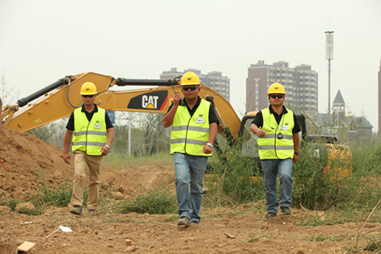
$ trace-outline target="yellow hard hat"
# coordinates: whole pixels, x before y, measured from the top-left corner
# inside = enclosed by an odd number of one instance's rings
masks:
[[[181,85],[199,85],[200,83],[198,75],[193,72],[186,72],[182,77],[181,81]]]
[[[82,85],[80,94],[83,95],[95,95],[97,92],[96,86],[91,82],[86,82]]]
[[[275,82],[277,83],[274,83],[270,86],[268,90],[268,95],[267,93],[268,97],[270,94],[282,94],[286,95],[285,89],[284,89],[283,85],[280,85],[282,84]]]

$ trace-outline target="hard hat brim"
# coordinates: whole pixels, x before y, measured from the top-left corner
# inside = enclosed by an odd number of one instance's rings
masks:
[[[194,85],[200,85],[200,83],[183,83],[185,84],[180,84],[181,86]]]
[[[84,95],[96,95],[96,93],[91,92],[93,93],[86,93],[82,92],[79,94]]]

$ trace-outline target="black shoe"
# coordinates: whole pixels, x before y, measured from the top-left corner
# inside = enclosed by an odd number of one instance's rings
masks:
[[[265,216],[265,218],[271,218],[276,216],[276,213],[270,212],[266,214],[268,215]]]
[[[291,215],[291,211],[289,207],[281,207],[281,211],[283,215]]]

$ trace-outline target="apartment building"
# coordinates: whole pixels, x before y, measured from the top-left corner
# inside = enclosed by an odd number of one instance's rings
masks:
[[[268,89],[270,85],[276,82],[281,83],[284,87],[286,91],[286,96],[285,105],[292,105],[302,111],[318,112],[318,75],[316,71],[311,70],[311,66],[303,64],[293,68],[289,67],[288,62],[280,61],[276,62],[271,65],[265,64],[263,60],[259,60],[257,64],[251,64],[248,70],[248,76],[246,80],[246,111],[261,110],[269,105],[267,94]]]

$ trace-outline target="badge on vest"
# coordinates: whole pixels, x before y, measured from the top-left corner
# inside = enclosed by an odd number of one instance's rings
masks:
[[[95,124],[94,127],[96,129],[101,129],[101,125],[99,124]]]
[[[280,129],[283,130],[288,130],[288,126],[283,125],[282,124]]]
[[[196,123],[200,124],[205,122],[204,119],[205,118],[196,118]]]

